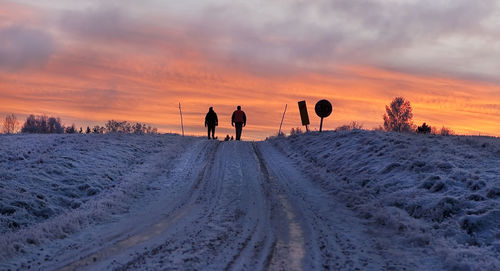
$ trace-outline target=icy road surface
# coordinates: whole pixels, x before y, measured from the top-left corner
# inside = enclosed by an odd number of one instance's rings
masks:
[[[415,249],[388,242],[385,236],[380,237],[366,222],[333,196],[315,185],[286,157],[268,142],[219,142],[200,140],[194,142],[176,162],[174,169],[164,174],[154,174],[159,180],[158,197],[148,198],[135,205],[126,213],[114,221],[87,228],[62,240],[56,240],[42,246],[41,252],[30,252],[20,260],[12,259],[16,267],[46,270],[281,270],[420,270],[443,269],[438,260]]]

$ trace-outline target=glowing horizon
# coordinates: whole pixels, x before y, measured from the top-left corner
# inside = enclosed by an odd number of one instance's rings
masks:
[[[243,133],[243,139],[261,139],[277,133],[285,104],[289,106],[283,126],[285,132],[301,126],[297,102],[306,99],[313,130],[319,127],[319,119],[314,113],[314,103],[324,98],[333,102],[333,115],[325,120],[325,128],[330,130],[354,120],[371,129],[381,125],[385,107],[395,96],[403,96],[412,103],[415,124],[427,123],[438,128],[447,126],[459,134],[500,136],[500,81],[494,73],[500,68],[500,47],[492,49],[491,44],[500,44],[500,38],[495,35],[495,25],[500,25],[498,5],[494,0],[472,5],[465,1],[421,5],[417,3],[396,4],[392,1],[367,1],[362,9],[346,0],[309,2],[295,1],[258,2],[251,4],[206,1],[202,4],[192,0],[184,3],[150,1],[140,5],[127,1],[107,4],[91,1],[79,5],[56,0],[31,5],[28,1],[5,1],[0,4],[0,39],[6,42],[0,46],[0,117],[13,112],[23,121],[27,114],[44,114],[60,117],[66,125],[86,126],[101,125],[111,119],[144,122],[159,128],[160,132],[180,132],[178,103],[182,103],[186,135],[206,135],[202,120],[211,105],[218,114],[220,126],[216,131],[219,138],[235,133],[230,124],[230,117],[236,106],[241,104],[248,117],[248,125]],[[392,17],[385,15],[388,7],[397,11]],[[458,12],[464,22],[448,17]],[[409,12],[419,12],[423,18],[415,19]],[[390,30],[383,27],[387,22],[395,24]],[[342,18],[357,15],[341,25]],[[407,25],[397,25],[404,20]],[[300,11],[301,17],[293,17]]]

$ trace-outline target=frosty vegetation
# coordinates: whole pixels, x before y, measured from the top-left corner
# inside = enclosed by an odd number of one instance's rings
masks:
[[[111,120],[106,123],[105,130],[108,133],[122,133],[145,134],[155,134],[157,133],[157,129],[143,123],[135,123],[135,124],[125,121],[119,121]]]
[[[362,129],[363,125],[355,121],[352,121],[352,122],[346,125],[343,125],[336,128],[335,131],[350,131],[355,130]]]
[[[12,134],[17,132],[18,127],[19,123],[15,115],[14,114],[10,114],[6,116],[4,121],[3,123],[3,127],[2,132],[6,134]]]
[[[412,120],[413,116],[412,109],[410,102],[402,97],[397,97],[391,102],[390,106],[386,106],[386,113],[383,117],[384,121],[384,128],[386,131],[403,132],[410,132],[414,130]]]

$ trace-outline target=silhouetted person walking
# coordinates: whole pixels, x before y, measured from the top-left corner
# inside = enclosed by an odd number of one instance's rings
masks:
[[[214,134],[215,136],[215,127],[218,126],[218,119],[217,115],[213,109],[213,107],[211,107],[210,106],[209,111],[206,115],[205,120],[205,127],[208,127],[208,139],[210,139],[212,135],[212,140],[213,139],[215,139]]]
[[[233,127],[235,127],[236,131],[236,140],[240,140],[241,138],[242,128],[246,126],[246,117],[245,113],[241,110],[241,106],[237,106],[237,110],[233,112],[231,122]]]

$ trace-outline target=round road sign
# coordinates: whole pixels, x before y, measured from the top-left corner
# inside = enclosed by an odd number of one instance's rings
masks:
[[[328,101],[324,99],[319,101],[318,101],[315,106],[315,111],[316,113],[319,117],[324,118],[328,117],[332,112],[332,104]]]

